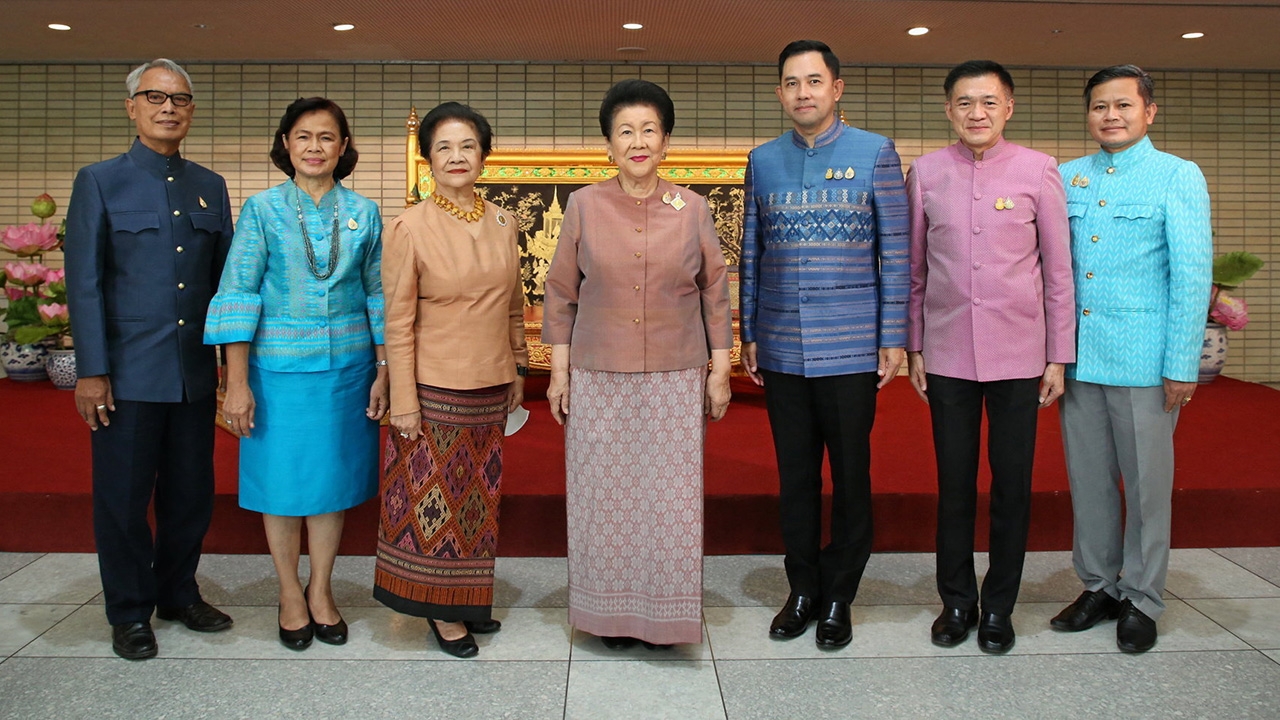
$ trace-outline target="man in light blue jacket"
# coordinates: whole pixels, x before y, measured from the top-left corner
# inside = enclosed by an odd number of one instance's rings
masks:
[[[1123,652],[1144,652],[1155,645],[1168,563],[1174,462],[1173,435],[1179,412],[1193,396],[1210,292],[1212,255],[1209,196],[1204,176],[1195,164],[1155,149],[1146,134],[1156,115],[1153,80],[1137,66],[1125,65],[1100,70],[1085,85],[1088,130],[1102,150],[1061,166],[1067,195],[1077,303],[1077,362],[1067,367],[1066,392],[1059,406],[1075,519],[1073,561],[1086,591],[1051,621],[1052,628],[1064,631],[1083,631],[1104,619],[1118,618],[1117,645]],[[1125,516],[1122,530],[1120,484],[1123,477]]]

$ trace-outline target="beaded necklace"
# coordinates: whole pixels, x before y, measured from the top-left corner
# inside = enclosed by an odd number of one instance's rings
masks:
[[[332,276],[337,266],[340,228],[339,223],[340,210],[337,195],[334,196],[334,208],[327,270],[323,273],[318,269],[316,258],[311,239],[307,230],[300,200],[300,191],[295,183],[295,203],[298,221],[302,234],[310,271],[317,280],[326,280]]]
[[[437,191],[431,195],[435,204],[446,212],[463,221],[470,223],[479,221],[484,215],[485,211],[485,206],[481,197],[476,195],[474,205],[471,211],[464,211],[457,205]]]

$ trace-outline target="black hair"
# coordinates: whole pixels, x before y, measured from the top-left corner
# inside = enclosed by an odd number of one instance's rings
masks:
[[[661,86],[649,81],[638,79],[628,79],[617,82],[606,93],[599,110],[599,122],[604,137],[610,138],[614,118],[617,112],[625,107],[644,106],[652,108],[660,118],[664,134],[671,135],[675,125],[675,114],[674,105],[669,95]]]
[[[425,159],[430,157],[429,151],[436,128],[445,121],[456,120],[470,124],[476,132],[479,141],[482,160],[488,157],[492,150],[493,133],[491,125],[483,115],[468,105],[452,101],[438,104],[422,119],[418,133],[419,151]]]
[[[962,79],[980,77],[988,75],[995,75],[1011,97],[1014,93],[1014,83],[1008,71],[999,63],[989,60],[970,60],[955,66],[948,74],[943,84],[944,93],[949,100],[956,83]]]
[[[336,165],[333,174],[336,181],[348,177],[357,165],[359,153],[356,149],[348,121],[342,109],[334,101],[321,97],[309,98],[299,98],[288,106],[275,133],[273,145],[269,155],[274,165],[291,178],[295,177],[296,172],[284,140],[302,116],[315,111],[324,111],[329,113],[337,123],[341,139],[348,141],[346,148]]]
[[[1115,79],[1128,78],[1133,78],[1137,80],[1139,95],[1147,106],[1155,102],[1155,86],[1154,81],[1146,71],[1133,64],[1126,64],[1113,66],[1100,70],[1091,77],[1086,84],[1083,95],[1086,108],[1090,103],[1092,90],[1097,86]]]
[[[831,73],[833,80],[840,78],[840,62],[828,45],[820,41],[812,40],[798,40],[790,43],[779,53],[778,64],[779,78],[782,78],[785,62],[794,56],[812,52],[820,53],[825,64]]]

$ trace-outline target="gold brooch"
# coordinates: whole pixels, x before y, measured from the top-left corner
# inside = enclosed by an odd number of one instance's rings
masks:
[[[825,179],[830,180],[834,178],[834,172],[832,168],[827,168],[825,175]]]
[[[359,226],[357,222],[354,218],[350,218],[347,224],[348,228],[353,231],[358,230]]]
[[[496,214],[495,220],[499,226],[504,227],[507,225],[507,220],[505,216],[501,211]]]
[[[202,197],[198,197],[198,202],[201,208],[203,208],[207,209],[208,206],[206,202]]]
[[[1078,174],[1077,174],[1071,179],[1070,186],[1075,187],[1086,188],[1089,184],[1089,179]]]
[[[669,205],[679,212],[687,203],[682,198],[680,193],[677,191],[673,197],[669,192],[663,195],[662,199],[663,203]]]
[[[1003,198],[997,197],[994,208],[998,211],[1010,209],[1014,209],[1015,205],[1012,198]]]

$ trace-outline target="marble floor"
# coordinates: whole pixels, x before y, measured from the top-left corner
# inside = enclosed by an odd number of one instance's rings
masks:
[[[1265,718],[1280,718],[1280,548],[1174,550],[1159,644],[1144,656],[1126,656],[1115,650],[1113,622],[1073,636],[1050,631],[1047,620],[1080,592],[1067,552],[1032,553],[1028,561],[1015,621],[1018,643],[1008,656],[981,654],[973,639],[950,651],[929,644],[929,626],[938,609],[929,554],[873,555],[854,610],[853,644],[834,652],[817,650],[810,633],[790,642],[771,641],[764,631],[787,591],[778,556],[709,556],[705,568],[705,643],[666,651],[612,651],[566,625],[566,564],[563,558],[499,559],[495,616],[505,623],[500,634],[479,637],[480,658],[460,661],[438,652],[423,620],[396,615],[371,599],[372,557],[340,557],[334,585],[353,638],[345,647],[316,644],[301,654],[284,649],[276,641],[275,586],[267,556],[205,556],[199,573],[204,596],[236,618],[233,630],[204,636],[165,621],[154,621],[161,655],[147,662],[127,662],[112,655],[94,555],[0,553],[0,718],[384,718],[729,718]]]

